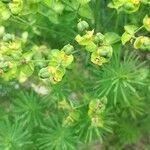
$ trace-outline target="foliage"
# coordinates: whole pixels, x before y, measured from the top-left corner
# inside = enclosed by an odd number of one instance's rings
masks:
[[[149,76],[150,26],[149,0],[0,0],[0,105],[0,150],[75,150],[79,149],[129,150],[133,150],[137,147],[144,150],[149,149],[149,131],[150,121],[149,100],[150,80]]]

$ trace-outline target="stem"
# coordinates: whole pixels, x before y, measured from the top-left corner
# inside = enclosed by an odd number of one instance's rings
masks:
[[[78,8],[77,8],[75,16],[77,17],[78,15],[79,10],[81,6],[81,4],[79,4]]]
[[[137,29],[134,33],[134,34],[138,32],[143,28],[144,28],[144,25],[143,25]]]
[[[31,24],[27,21],[17,16],[12,18],[17,19],[23,23],[24,23],[29,26],[31,26]]]
[[[100,11],[101,9],[101,2],[102,1],[98,0],[95,2],[95,7],[94,5],[95,9],[95,18],[94,16],[95,22],[95,30],[98,31],[100,30],[102,25],[100,23],[100,18],[101,20],[100,16],[101,17],[99,9]]]
[[[75,11],[77,10],[73,8],[75,7],[73,7],[69,4],[63,0],[62,1],[63,3],[69,7],[74,11]]]
[[[117,13],[115,25],[115,31],[119,30],[117,29],[119,24],[119,20],[120,14],[117,10]]]

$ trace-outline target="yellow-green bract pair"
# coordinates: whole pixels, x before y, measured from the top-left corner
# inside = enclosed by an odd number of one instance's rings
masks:
[[[58,108],[61,109],[65,110],[66,113],[67,111],[67,116],[65,116],[63,120],[63,124],[61,124],[65,127],[72,126],[77,120],[78,122],[78,120],[80,116],[80,112],[74,108],[70,105],[68,103],[66,100],[61,100],[63,101],[59,101],[58,104]]]
[[[94,30],[90,31],[86,31],[86,34],[82,36],[78,34],[75,39],[78,43],[80,45],[86,46],[85,47],[85,49],[90,52],[92,53],[91,56],[91,60],[94,64],[101,65],[104,63],[108,62],[110,59],[112,55],[113,50],[111,45],[109,44],[113,44],[111,42],[106,39],[108,39],[107,36],[108,38],[107,34],[106,36],[100,33],[96,33],[98,34],[94,35]]]
[[[102,115],[105,110],[107,102],[107,98],[105,97],[104,97],[100,99],[95,99],[90,101],[89,105],[88,116],[89,116],[91,120],[91,124],[94,126],[101,127],[103,127],[104,122],[103,119],[103,115]]]
[[[145,28],[149,33],[150,29],[150,17],[147,16],[149,15],[146,15],[143,20],[143,26],[142,26],[139,28],[137,26],[133,25],[127,25],[124,27],[125,31],[122,36],[121,39],[123,45],[127,43],[129,41],[133,42],[134,38],[135,39],[134,44],[133,43],[135,49],[148,50],[149,52],[150,48],[150,37],[146,36],[142,36],[136,37],[137,32],[141,30],[140,29]]]
[[[138,10],[140,6],[141,2],[140,0],[111,0],[113,1],[109,3],[108,6],[108,7],[117,9],[119,11],[125,11],[127,13],[132,13]]]
[[[51,51],[49,57],[49,62],[47,67],[43,68],[39,71],[39,76],[42,78],[49,78],[52,83],[56,83],[62,80],[63,77],[65,73],[67,67],[73,62],[74,58],[72,54],[71,53],[73,49],[74,49],[72,45],[68,44],[69,45],[63,46],[65,47],[61,50],[56,49]]]
[[[23,8],[23,0],[11,0],[13,1],[9,0],[2,0],[4,1],[0,2],[0,19],[5,20],[6,20],[12,15],[10,14],[16,15],[20,14]],[[8,3],[8,7],[7,4],[6,3]]]

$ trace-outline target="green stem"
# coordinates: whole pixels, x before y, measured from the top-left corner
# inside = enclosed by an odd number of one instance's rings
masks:
[[[79,10],[81,6],[81,4],[79,4],[78,8],[77,8],[75,16],[77,17],[78,15]]]
[[[76,11],[76,9],[69,4],[63,0],[62,1],[63,3],[69,7],[74,11]]]
[[[119,22],[120,14],[117,10],[117,13],[115,25],[115,31],[119,30],[118,29]]]
[[[144,26],[143,24],[142,26],[137,29],[134,33],[134,34],[138,32],[145,27]]]

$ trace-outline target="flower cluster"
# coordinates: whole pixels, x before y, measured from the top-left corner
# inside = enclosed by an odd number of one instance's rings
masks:
[[[94,30],[91,31],[85,31],[85,34],[82,35],[78,34],[75,38],[79,45],[81,45],[85,47],[86,51],[91,52],[91,60],[94,64],[101,65],[104,63],[108,62],[111,58],[112,57],[113,49],[111,45],[112,44],[119,41],[117,40],[120,39],[118,35],[114,33],[110,32],[111,33],[106,33],[105,35],[99,32],[95,34],[94,35]],[[78,27],[79,31],[83,31],[87,29],[88,28],[88,24],[84,21],[84,22],[82,21],[78,23]]]
[[[135,49],[147,50],[149,51],[150,49],[150,37],[146,36],[138,36],[137,38],[135,34],[143,28],[144,28],[148,31],[150,31],[150,17],[149,19],[148,15],[146,15],[143,20],[143,24],[139,29],[137,26],[133,25],[127,25],[124,27],[125,31],[122,36],[121,38],[122,42],[123,45],[127,43],[128,41],[133,42],[134,40],[134,43],[133,44]]]
[[[49,78],[52,83],[56,83],[62,80],[63,77],[65,73],[67,67],[73,62],[74,58],[72,54],[71,53],[74,49],[72,45],[68,44],[69,45],[64,46],[62,50],[60,50],[56,49],[51,51],[49,55],[49,56],[48,60],[49,58],[48,66],[44,68],[42,68],[39,72],[39,76],[44,79]]]
[[[142,3],[146,4],[150,4],[149,0],[111,0],[113,1],[109,3],[108,6],[108,7],[116,9],[118,11],[123,11],[130,14],[131,13],[136,12],[139,8],[141,4]]]
[[[21,81],[25,81],[27,78],[27,77],[31,76],[34,70],[34,65],[31,61],[33,54],[33,52],[31,51],[23,51],[23,47],[27,39],[27,35],[28,36],[26,32],[22,34],[22,37],[17,37],[13,34],[7,33],[5,33],[5,29],[2,25],[0,28],[0,67],[0,76],[7,80],[14,79],[12,78],[17,78]]]
[[[28,46],[27,42],[28,40],[28,33],[24,32],[21,37],[18,37],[13,34],[7,33],[6,34],[5,29],[2,25],[0,28],[0,77],[1,77],[7,80],[16,79],[17,79],[21,82],[23,82],[27,80],[33,73],[35,69],[35,67],[40,68],[39,75],[40,77],[45,79],[49,78],[52,83],[56,83],[62,80],[62,78],[64,75],[67,67],[73,62],[74,58],[72,54],[73,49],[74,50],[73,46],[69,44],[63,47],[64,48],[60,51],[57,49],[52,50],[48,51],[48,48],[44,46],[35,46],[37,45]]]
[[[105,97],[104,97],[100,99],[95,99],[90,101],[89,105],[89,109],[88,114],[91,120],[91,122],[92,126],[101,127],[103,127],[104,123],[103,118],[103,114],[105,110],[107,102],[107,98]]]
[[[12,15],[10,14],[16,15],[20,14],[23,9],[23,0],[11,0],[13,1],[9,0],[1,0],[0,3],[0,18],[2,18],[2,20],[6,20]]]
[[[74,108],[70,105],[68,103],[66,100],[63,100],[58,103],[58,108],[64,110],[66,110],[64,111],[68,113],[67,114],[64,118],[63,120],[63,124],[61,124],[65,127],[66,126],[72,126],[77,120],[78,122],[78,120],[80,116],[80,114],[78,110]]]

